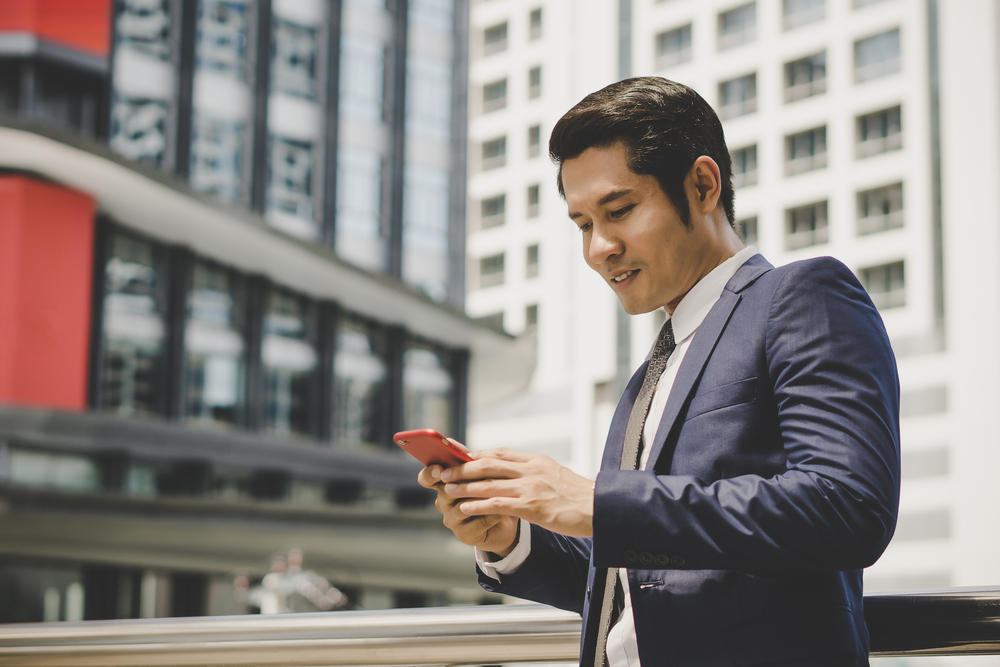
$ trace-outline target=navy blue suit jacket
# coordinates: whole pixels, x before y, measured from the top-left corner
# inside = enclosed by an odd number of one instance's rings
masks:
[[[479,573],[484,588],[578,612],[583,615],[581,663],[593,664],[605,567],[627,567],[639,653],[645,667],[664,665],[868,665],[868,635],[862,608],[862,569],[878,559],[894,532],[899,494],[898,380],[894,358],[879,314],[851,271],[834,258],[811,259],[775,269],[758,254],[738,270],[695,334],[671,389],[645,471],[618,471],[626,424],[647,364],[637,370],[620,401],[611,426],[595,491],[594,538],[569,538],[532,526],[532,553],[520,569],[500,582]]]

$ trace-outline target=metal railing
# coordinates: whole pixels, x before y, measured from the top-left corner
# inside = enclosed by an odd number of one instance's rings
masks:
[[[254,666],[297,667],[328,665],[457,665],[532,662],[574,662],[577,658],[580,627],[580,616],[539,605],[502,605],[490,606],[255,616],[244,616],[0,625],[0,665],[24,667]],[[873,656],[1000,654],[1000,588],[865,596],[866,614],[870,630]]]

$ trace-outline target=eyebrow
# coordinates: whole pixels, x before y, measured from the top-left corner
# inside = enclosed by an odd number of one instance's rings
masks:
[[[626,196],[632,193],[633,189],[629,188],[614,190],[601,198],[598,202],[598,206],[603,206],[622,197]],[[570,219],[575,219],[583,214],[576,212],[571,212],[569,215]]]

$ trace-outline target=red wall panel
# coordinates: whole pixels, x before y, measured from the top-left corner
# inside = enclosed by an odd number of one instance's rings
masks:
[[[80,410],[86,409],[92,290],[95,202],[90,196],[56,185],[17,175],[0,177],[0,402]]]
[[[112,0],[0,0],[0,31],[30,32],[41,38],[104,56],[110,53],[110,39]]]

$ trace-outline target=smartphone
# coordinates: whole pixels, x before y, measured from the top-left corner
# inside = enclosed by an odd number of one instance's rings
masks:
[[[434,464],[449,467],[474,460],[464,450],[448,441],[444,436],[432,429],[421,429],[399,432],[394,435],[394,440],[396,444],[409,453],[426,466]]]

